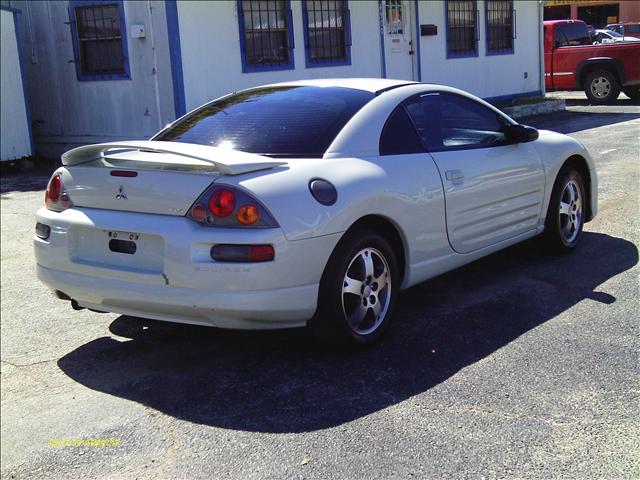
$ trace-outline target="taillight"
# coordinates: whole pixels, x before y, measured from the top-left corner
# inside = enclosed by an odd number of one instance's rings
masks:
[[[211,249],[210,254],[213,260],[224,262],[259,262],[272,261],[275,256],[275,252],[273,246],[269,245],[239,245],[222,244],[214,245]]]
[[[211,213],[216,217],[226,217],[232,214],[235,208],[236,202],[236,196],[231,190],[224,188],[212,192],[208,203]]]
[[[45,205],[47,209],[60,212],[68,208],[72,205],[71,200],[62,183],[61,174],[55,174],[51,179],[47,187],[45,194]]]
[[[277,223],[263,205],[245,191],[232,187],[211,185],[200,197],[189,210],[187,216],[201,224],[209,226],[265,228],[278,227]]]

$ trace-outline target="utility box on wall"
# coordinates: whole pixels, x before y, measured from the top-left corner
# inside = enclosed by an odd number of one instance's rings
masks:
[[[420,35],[423,36],[433,36],[437,35],[437,25],[431,24],[422,24],[424,25],[420,25]]]

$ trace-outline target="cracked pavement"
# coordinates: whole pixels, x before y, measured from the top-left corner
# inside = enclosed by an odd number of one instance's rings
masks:
[[[526,119],[525,123],[568,133],[586,144],[596,160],[600,176],[600,211],[596,220],[586,225],[581,247],[570,256],[552,256],[538,250],[535,240],[526,242],[403,292],[389,337],[373,348],[352,353],[325,351],[309,343],[303,331],[234,332],[170,324],[70,309],[36,280],[31,242],[35,211],[42,203],[45,174],[2,176],[1,225],[1,478],[275,478],[463,478],[502,477],[553,478],[638,478],[640,474],[640,418],[638,245],[639,241],[640,108],[622,97],[613,107],[589,107],[579,93],[565,95],[569,111]],[[50,447],[54,439],[119,439],[120,447]]]

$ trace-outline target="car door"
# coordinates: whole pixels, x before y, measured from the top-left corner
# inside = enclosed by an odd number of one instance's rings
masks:
[[[470,98],[452,93],[432,92],[423,94],[409,101],[405,106],[419,133],[426,148],[430,153],[438,168],[445,191],[446,221],[449,241],[453,249],[460,253],[468,253],[532,231],[537,228],[544,196],[545,178],[543,165],[531,143],[510,143],[503,132],[504,128],[510,121],[493,110]]]

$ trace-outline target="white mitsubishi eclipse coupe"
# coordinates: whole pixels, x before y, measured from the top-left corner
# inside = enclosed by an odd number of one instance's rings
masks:
[[[71,301],[74,307],[169,321],[242,329],[265,329],[308,326],[322,340],[363,345],[377,340],[388,329],[398,291],[538,234],[556,251],[571,251],[578,243],[584,223],[595,216],[597,208],[597,178],[593,160],[582,145],[568,136],[520,125],[481,99],[459,90],[442,86],[385,79],[336,79],[300,81],[248,89],[217,99],[185,115],[147,141],[126,141],[79,147],[65,153],[47,188],[44,207],[38,211],[34,241],[38,276],[59,298]]]

